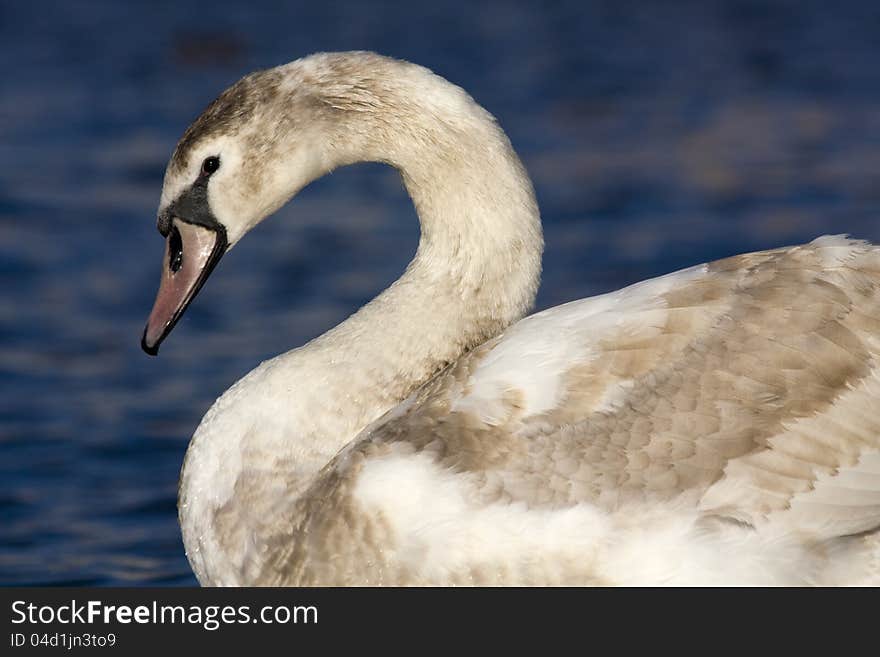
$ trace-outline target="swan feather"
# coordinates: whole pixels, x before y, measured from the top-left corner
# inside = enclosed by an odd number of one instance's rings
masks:
[[[371,535],[377,548],[367,558],[380,583],[537,583],[800,584],[820,582],[825,544],[880,527],[880,417],[868,411],[880,398],[878,319],[880,315],[880,248],[837,236],[798,247],[741,255],[641,283],[613,293],[567,304],[530,316],[466,355],[422,387],[399,408],[368,427],[297,502],[289,533],[277,545],[297,545],[299,550],[278,550],[259,575],[268,583],[306,583],[347,577],[335,567],[352,556],[344,553]],[[294,536],[322,537],[316,554]],[[325,572],[318,562],[331,559]]]

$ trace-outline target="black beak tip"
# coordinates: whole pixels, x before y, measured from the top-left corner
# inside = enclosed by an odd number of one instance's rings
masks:
[[[146,327],[142,337],[141,343],[141,347],[145,353],[151,356],[157,356],[159,349],[159,342],[151,346],[147,343],[146,336]]]

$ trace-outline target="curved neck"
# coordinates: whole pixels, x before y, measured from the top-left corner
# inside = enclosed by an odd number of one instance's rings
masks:
[[[304,346],[267,361],[234,386],[212,407],[193,438],[181,477],[181,519],[187,545],[209,541],[220,517],[226,517],[235,498],[248,498],[248,507],[237,520],[259,533],[259,518],[272,515],[271,505],[282,493],[287,500],[295,498],[327,463],[366,426],[407,397],[417,387],[465,351],[499,333],[531,309],[539,282],[542,241],[539,215],[530,180],[503,132],[489,115],[459,89],[433,75],[416,86],[338,115],[330,141],[336,150],[325,168],[363,160],[386,162],[399,170],[422,223],[418,251],[403,275],[384,292],[339,325]],[[426,82],[435,104],[395,103],[395,98],[424,98]],[[209,509],[187,509],[187,505],[206,505]],[[209,527],[198,518],[214,518]]]
[[[363,372],[363,377],[345,377],[341,384],[363,401],[364,412],[352,414],[354,433],[406,397],[416,387],[467,350],[496,335],[531,309],[539,282],[543,243],[538,209],[529,177],[502,130],[491,116],[460,89],[418,67],[405,68],[379,90],[359,84],[360,101],[337,122],[335,161],[341,164],[366,160],[384,162],[398,169],[415,206],[422,229],[416,255],[401,278],[353,316],[306,347],[313,352],[330,354],[350,371]],[[323,435],[320,442],[328,459],[354,435]]]
[[[497,334],[532,308],[539,281],[543,243],[537,202],[528,175],[497,122],[464,91],[421,67],[379,57],[353,70],[350,57],[320,59],[292,71],[292,89],[308,86],[321,130],[324,157],[321,172],[359,161],[383,161],[399,170],[422,224],[418,251],[401,279],[350,318],[303,348],[285,355],[291,371],[321,371],[322,386],[306,393],[317,400],[313,407],[324,405],[337,409],[333,414],[311,415],[293,440],[313,447],[308,470],[317,470],[366,425],[403,399],[415,388],[466,350]]]

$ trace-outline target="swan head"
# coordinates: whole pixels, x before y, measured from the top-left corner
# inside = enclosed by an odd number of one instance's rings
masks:
[[[432,189],[434,184],[433,154],[451,152],[464,134],[476,134],[509,150],[509,144],[492,118],[461,89],[417,65],[368,52],[318,53],[282,66],[249,74],[222,93],[186,130],[177,145],[166,170],[158,213],[158,230],[166,240],[159,291],[142,337],[142,349],[154,356],[222,256],[253,227],[284,204],[308,183],[337,167],[359,161],[387,162]],[[536,244],[540,244],[540,229],[530,185],[524,173],[514,181],[528,191],[522,204],[529,227],[537,233]],[[498,157],[515,160],[512,150]]]
[[[250,74],[226,90],[191,124],[180,139],[166,169],[158,213],[158,230],[166,241],[159,290],[142,337],[142,349],[155,356],[163,339],[169,334],[221,258],[256,224],[287,202],[297,191],[332,167],[322,128],[324,122],[311,89],[301,74],[302,64],[296,63]]]

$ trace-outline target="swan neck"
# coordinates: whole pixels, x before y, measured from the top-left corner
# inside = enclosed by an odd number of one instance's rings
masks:
[[[400,279],[354,315],[304,349],[313,351],[319,360],[347,363],[340,382],[330,390],[315,390],[316,394],[358,401],[349,411],[349,429],[343,433],[318,429],[322,466],[366,425],[406,398],[414,389],[467,350],[500,333],[532,308],[539,281],[543,243],[539,213],[531,181],[508,139],[493,117],[458,87],[420,67],[384,60],[376,64],[394,69],[382,79],[344,79],[345,101],[334,101],[338,106],[328,140],[333,149],[332,167],[360,161],[381,161],[398,169],[418,215],[421,231],[416,255]]]

